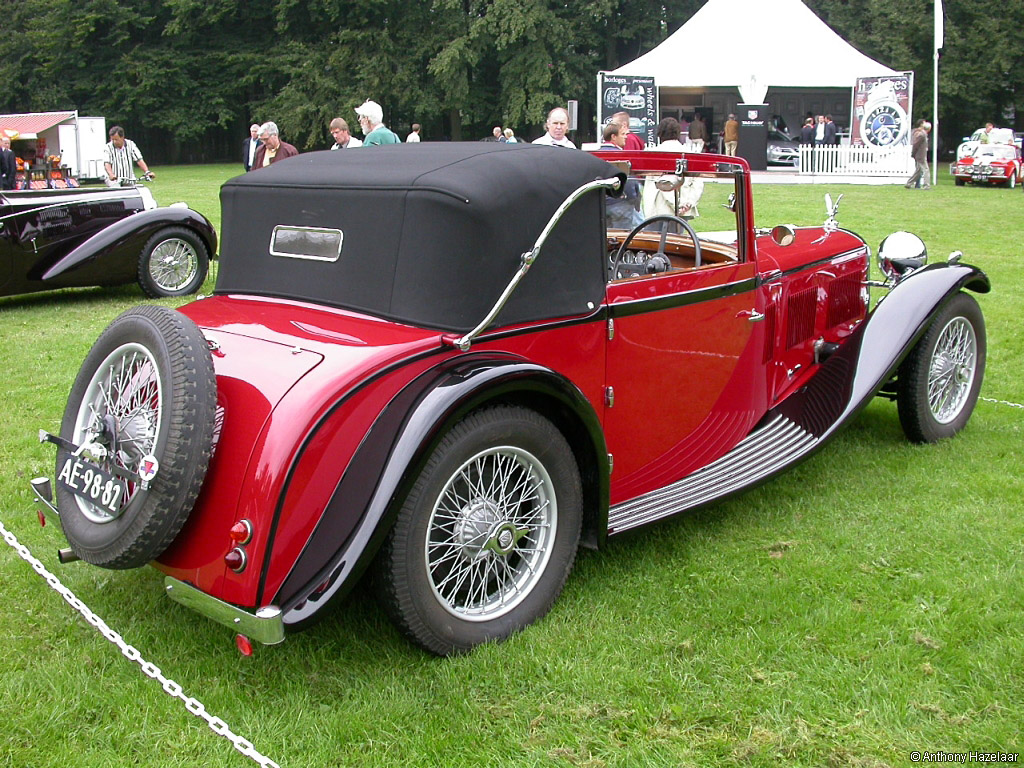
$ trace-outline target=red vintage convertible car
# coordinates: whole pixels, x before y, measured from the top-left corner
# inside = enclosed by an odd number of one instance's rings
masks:
[[[970,291],[989,291],[984,273],[953,258],[929,265],[922,242],[907,232],[887,237],[879,255],[885,279],[869,281],[869,246],[836,223],[836,205],[823,226],[755,229],[749,169],[737,158],[652,152],[595,154],[527,145],[452,143],[302,155],[224,184],[221,263],[215,292],[176,311],[148,305],[124,312],[97,340],[72,387],[59,435],[40,434],[57,447],[55,504],[49,478],[33,481],[45,514],[58,520],[70,545],[61,556],[119,570],[151,563],[165,573],[168,596],[252,639],[273,644],[319,617],[369,572],[385,607],[403,633],[434,654],[452,654],[510,635],[547,613],[572,568],[578,547],[600,547],[609,537],[712,502],[766,480],[816,451],[877,394],[893,399],[909,438],[926,442],[955,435],[972,414],[985,367],[985,321]],[[889,289],[869,312],[869,284]],[[661,204],[670,211],[643,218],[643,206]],[[676,202],[700,187],[697,206]]]

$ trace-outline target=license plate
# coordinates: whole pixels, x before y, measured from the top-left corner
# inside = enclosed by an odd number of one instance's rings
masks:
[[[84,500],[116,516],[121,513],[124,489],[122,480],[89,461],[68,455],[57,476],[57,482],[62,486]]]

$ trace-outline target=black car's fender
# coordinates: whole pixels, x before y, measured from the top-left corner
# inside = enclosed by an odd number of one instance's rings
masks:
[[[184,206],[175,205],[137,212],[106,227],[75,248],[47,270],[42,276],[42,280],[48,280],[90,263],[101,254],[120,254],[128,252],[135,257],[152,234],[166,226],[184,226],[196,232],[207,246],[210,258],[216,254],[217,236],[212,224],[202,215]]]
[[[780,413],[822,440],[836,431],[871,400],[894,375],[898,367],[927,329],[932,319],[947,301],[964,289],[986,294],[990,289],[989,279],[979,268],[965,264],[936,263],[922,268],[898,282],[835,354],[826,360],[807,385],[770,412],[765,421]]]
[[[593,545],[603,540],[607,530],[609,477],[603,432],[597,415],[581,391],[564,377],[547,368],[516,357],[484,352],[453,358],[420,375],[403,389],[380,414],[354,455],[309,541],[272,602],[284,609],[286,625],[307,621],[329,601],[345,595],[375,556],[392,525],[400,503],[444,434],[468,413],[490,403],[514,403],[535,409],[551,420],[565,434],[578,460],[585,491],[585,534]],[[341,522],[357,510],[363,511],[354,528]]]

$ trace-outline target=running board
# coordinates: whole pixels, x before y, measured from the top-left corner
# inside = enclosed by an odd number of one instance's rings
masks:
[[[668,517],[726,496],[758,483],[797,461],[817,446],[820,439],[782,415],[778,416],[749,435],[728,453],[709,465],[670,485],[614,506],[609,511],[609,534],[617,533]]]

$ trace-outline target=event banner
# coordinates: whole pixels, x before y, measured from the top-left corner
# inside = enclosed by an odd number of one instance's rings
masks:
[[[858,78],[854,89],[851,126],[851,145],[888,149],[908,145],[911,131],[910,118],[912,109],[913,71],[889,76]]]
[[[597,139],[600,143],[603,128],[615,113],[626,111],[630,117],[630,130],[642,138],[649,147],[656,143],[655,132],[658,121],[658,98],[654,78],[643,76],[616,75],[604,72],[598,72],[598,118]]]

